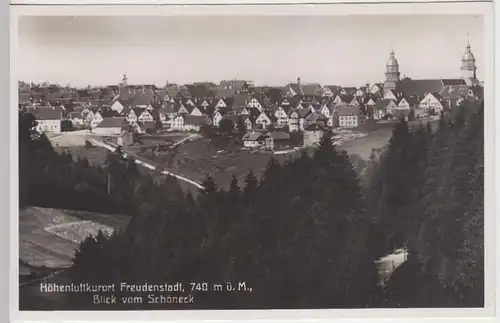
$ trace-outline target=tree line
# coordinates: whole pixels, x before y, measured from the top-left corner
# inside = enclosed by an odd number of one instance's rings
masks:
[[[183,192],[173,177],[159,182],[137,171],[135,163],[111,155],[107,169],[87,165],[85,176],[76,165],[83,162],[70,162],[66,154],[53,157],[60,164],[36,168],[46,170],[51,169],[59,184],[71,185],[80,195],[85,193],[83,182],[102,193],[108,191],[105,179],[110,172],[116,192],[102,195],[110,199],[104,202],[133,216],[127,228],[110,236],[101,233],[82,242],[70,271],[73,280],[107,284],[112,282],[155,283],[182,281],[187,290],[190,282],[208,282],[209,292],[193,292],[197,300],[194,305],[130,305],[126,309],[161,308],[338,308],[448,306],[482,306],[484,302],[483,231],[484,212],[483,107],[465,103],[453,118],[441,117],[437,131],[425,125],[411,130],[404,118],[395,126],[388,147],[379,158],[372,159],[364,176],[367,184],[363,187],[345,152],[337,150],[326,133],[315,152],[281,164],[272,158],[261,177],[249,171],[241,188],[234,177],[229,189],[221,189],[212,178],[207,177],[197,198]],[[375,261],[385,254],[402,247],[408,247],[409,259],[393,275],[386,287],[380,286]],[[252,292],[214,292],[211,285],[244,282]],[[72,293],[72,306],[93,308],[91,299],[79,293]],[[27,140],[27,150],[36,151],[43,140]],[[92,172],[104,174],[94,182],[89,179]],[[20,183],[20,190],[33,186]]]
[[[431,130],[430,123],[411,131],[404,120],[395,126],[388,148],[377,161],[372,161],[369,186],[366,190],[366,205],[379,225],[379,248],[388,251],[400,247],[407,247],[410,260],[399,269],[401,273],[393,277],[393,292],[398,295],[399,302],[390,302],[391,306],[483,306],[484,302],[484,138],[483,105],[467,102],[457,109],[453,117],[442,116],[436,131]],[[411,292],[402,293],[397,284],[406,286]]]
[[[55,151],[47,137],[43,134],[39,134],[35,129],[36,123],[34,116],[28,113],[19,112],[19,201],[20,207],[32,205],[53,208],[74,209],[98,212],[126,214],[130,215],[134,213],[135,203],[131,198],[137,182],[143,180],[133,160],[124,160],[116,154],[109,154],[104,164],[100,165],[92,165],[87,158],[79,157],[75,159],[70,153],[64,152],[59,153]]]

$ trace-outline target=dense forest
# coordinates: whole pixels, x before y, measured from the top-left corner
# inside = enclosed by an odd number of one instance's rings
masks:
[[[484,170],[483,107],[464,103],[453,118],[443,116],[436,132],[424,125],[411,130],[404,119],[395,125],[388,147],[380,156],[372,158],[365,175],[368,185],[362,186],[345,152],[337,150],[326,133],[315,153],[281,164],[271,158],[265,173],[259,178],[251,172],[246,176],[244,187],[239,187],[236,177],[228,190],[220,189],[212,178],[207,178],[196,200],[191,193],[184,194],[174,178],[159,183],[139,173],[134,162],[110,154],[105,167],[91,166],[84,158],[74,161],[70,155],[54,153],[46,137],[34,134],[34,119],[28,115],[20,115],[20,204],[127,213],[133,217],[126,230],[107,236],[101,233],[82,242],[70,272],[74,282],[110,283],[114,282],[143,283],[184,282],[187,293],[195,293],[196,303],[177,308],[318,308],[483,306],[484,278],[483,222],[484,218]],[[392,276],[388,284],[379,286],[375,260],[397,248],[408,247],[410,257]],[[244,282],[251,292],[213,292],[211,285]],[[92,300],[72,292],[73,306],[92,309]],[[189,282],[208,282],[209,292],[191,292]],[[126,308],[176,308],[171,305],[150,306],[134,304]]]

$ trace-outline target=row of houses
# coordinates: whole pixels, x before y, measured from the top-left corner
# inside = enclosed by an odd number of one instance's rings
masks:
[[[335,86],[322,86],[318,84],[301,84],[299,78],[297,83],[291,83],[283,88],[280,101],[274,101],[266,94],[250,93],[247,82],[239,82],[240,89],[231,96],[218,98],[208,97],[173,97],[174,92],[155,90],[151,87],[145,86],[138,88],[122,84],[116,88],[116,94],[107,106],[94,106],[87,104],[74,105],[70,108],[63,105],[28,105],[29,108],[38,110],[39,128],[44,131],[60,132],[61,128],[58,120],[69,119],[77,127],[87,127],[91,129],[103,128],[107,123],[102,124],[104,119],[115,118],[123,118],[129,125],[138,124],[147,129],[160,122],[163,127],[178,130],[195,131],[205,124],[218,126],[223,119],[230,119],[236,126],[238,122],[244,122],[247,129],[286,128],[290,131],[303,131],[309,124],[318,123],[331,127],[355,128],[368,118],[379,120],[383,118],[406,116],[413,110],[416,118],[454,108],[466,100],[479,99],[482,95],[482,87],[470,87],[454,80],[417,80],[403,79],[395,89],[383,89],[381,84],[368,84],[364,87],[354,88]],[[231,92],[234,82],[226,82],[226,90]],[[198,83],[197,88],[209,85]],[[439,93],[434,91],[441,89]]]

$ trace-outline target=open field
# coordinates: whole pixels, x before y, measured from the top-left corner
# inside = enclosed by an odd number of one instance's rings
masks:
[[[181,145],[177,149],[163,155],[154,156],[149,150],[139,154],[144,161],[149,162],[174,173],[179,174],[195,181],[202,182],[209,175],[215,179],[219,186],[226,187],[229,185],[233,175],[237,177],[240,185],[243,185],[244,178],[251,169],[258,177],[262,174],[266,167],[271,157],[273,157],[281,163],[300,156],[301,151],[298,151],[286,154],[276,155],[271,152],[261,151],[254,151],[237,149],[227,150],[221,150],[216,148],[207,140],[199,140]],[[384,146],[389,137],[388,132],[382,132],[372,135],[366,136],[355,141],[360,141],[359,148],[355,149],[342,146],[341,148],[345,149],[352,154],[358,154],[367,160],[371,152],[372,146],[379,148],[374,143]],[[365,152],[362,156],[359,152]],[[356,144],[351,147],[357,147]]]
[[[128,217],[116,215],[111,215],[74,211],[67,211],[36,207],[29,207],[19,211],[19,255],[20,261],[24,264],[23,268],[25,272],[31,267],[64,268],[69,267],[75,251],[81,241],[90,234],[95,235],[99,229],[109,231],[116,229],[123,229],[128,222]]]
[[[267,165],[269,159],[273,156],[280,162],[292,157],[289,155],[274,155],[270,152],[254,152],[242,150],[235,150],[229,151],[216,149],[208,140],[198,140],[181,145],[178,149],[164,155],[154,156],[149,152],[144,152],[141,156],[145,161],[149,161],[174,173],[179,174],[195,181],[202,182],[208,174],[213,177],[220,186],[226,187],[230,182],[234,174],[237,177],[242,185],[243,178],[251,169],[256,175],[260,175]]]
[[[368,161],[372,150],[374,148],[378,149],[383,147],[387,144],[392,133],[392,129],[388,128],[383,128],[378,130],[370,132],[367,136],[357,139],[346,142],[339,146],[339,148],[345,150],[349,154],[355,154]]]

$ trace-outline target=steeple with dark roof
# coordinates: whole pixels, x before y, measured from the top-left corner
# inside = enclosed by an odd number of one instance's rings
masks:
[[[386,79],[384,83],[384,90],[392,90],[396,89],[396,86],[400,79],[399,64],[396,58],[395,57],[394,51],[391,51],[389,59],[386,65],[386,69],[385,73]]]

